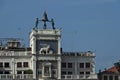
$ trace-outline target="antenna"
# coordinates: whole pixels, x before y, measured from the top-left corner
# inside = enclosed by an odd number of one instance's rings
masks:
[[[22,37],[22,32],[20,26],[18,29],[18,37],[22,38],[20,37]]]
[[[20,39],[22,44],[25,44],[23,37],[23,33],[21,27],[18,27],[18,36]]]

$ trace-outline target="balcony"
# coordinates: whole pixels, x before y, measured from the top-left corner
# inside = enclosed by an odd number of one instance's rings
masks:
[[[61,78],[63,79],[72,80],[76,79],[74,80],[79,79],[92,80],[97,80],[97,75],[95,74],[92,74],[88,75],[62,75]]]
[[[17,75],[9,74],[0,74],[0,80],[22,80],[20,79],[24,80],[27,79],[28,80],[32,80],[33,79],[33,75],[31,74],[15,74]]]

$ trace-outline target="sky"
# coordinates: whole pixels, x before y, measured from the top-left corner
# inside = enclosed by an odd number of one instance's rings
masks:
[[[96,63],[96,73],[100,69],[108,68],[112,66],[116,62],[120,60],[120,0],[0,0],[0,38],[21,38],[25,40],[23,42],[27,45],[29,45],[29,33],[34,26],[35,26],[35,22],[36,18],[42,19],[44,10],[46,10],[49,19],[54,18],[56,28],[62,28],[61,46],[63,49],[63,51],[80,52],[88,51],[92,51],[95,53],[96,57],[95,59]],[[40,23],[39,28],[42,28],[42,23]],[[46,26],[49,28],[52,26]]]

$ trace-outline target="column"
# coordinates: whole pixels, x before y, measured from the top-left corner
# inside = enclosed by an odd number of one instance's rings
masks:
[[[13,57],[11,61],[12,61],[12,66],[11,64],[12,68],[12,71],[13,79],[15,79],[15,65],[16,63]]]
[[[52,70],[51,69],[51,64],[49,67],[50,77],[51,77]]]
[[[113,80],[115,80],[115,74],[113,77]]]
[[[32,37],[31,42],[32,54],[33,54],[32,57],[32,65],[33,75],[33,79],[36,79],[37,74],[36,73],[36,38],[33,34]],[[34,32],[34,34],[35,34],[35,33]]]
[[[77,72],[78,66],[77,67],[77,62],[76,60],[74,68],[75,70],[75,75],[79,75],[77,74],[78,70]]]
[[[36,79],[37,74],[36,73],[36,58],[33,54],[33,79]]]
[[[61,49],[60,46],[61,48],[60,43],[60,37],[58,37],[58,54],[61,54]]]
[[[42,63],[42,77],[44,77],[44,65]]]
[[[118,80],[120,80],[120,76],[118,74]]]
[[[61,80],[61,60],[62,59],[58,60],[58,79]]]
[[[36,39],[33,35],[32,44],[32,54],[36,54]]]

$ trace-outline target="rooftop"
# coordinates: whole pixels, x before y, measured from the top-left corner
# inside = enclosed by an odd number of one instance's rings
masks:
[[[9,51],[31,51],[31,48],[30,47],[26,47],[26,45],[24,44],[22,44],[21,39],[15,38],[0,38],[0,51],[4,51],[2,50]]]
[[[62,56],[87,56],[85,57],[90,56],[95,56],[95,55],[92,51],[88,51],[86,52],[62,52]]]
[[[113,67],[103,70],[105,71],[99,72],[99,74],[102,73],[115,73],[115,74],[119,73],[119,68],[117,66],[113,66]]]

